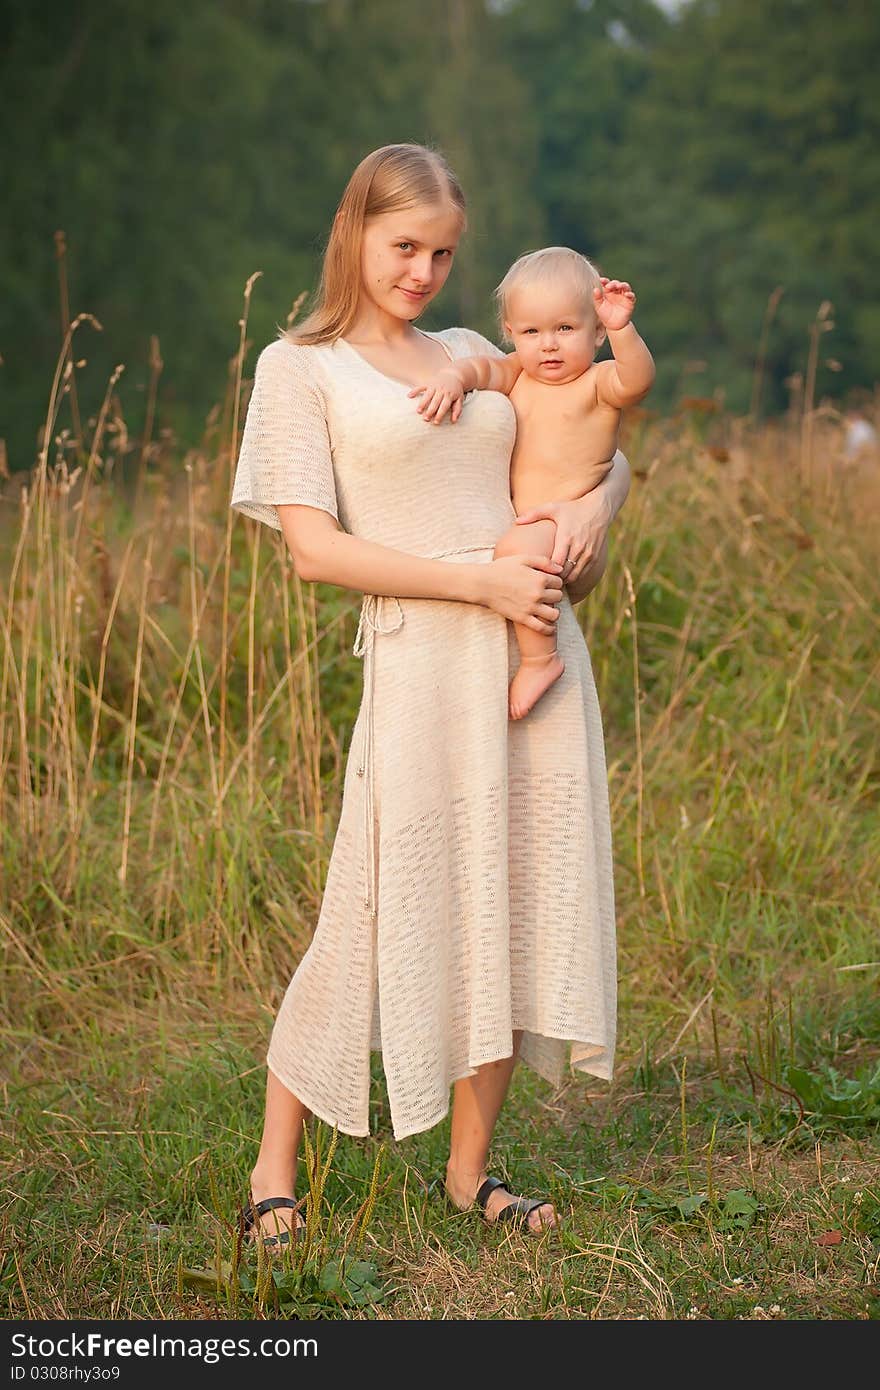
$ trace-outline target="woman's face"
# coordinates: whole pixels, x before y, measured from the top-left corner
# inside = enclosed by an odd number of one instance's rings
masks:
[[[381,310],[398,319],[415,320],[442,288],[448,276],[461,233],[461,213],[448,204],[418,204],[402,211],[383,213],[367,220],[364,227],[362,246],[362,282],[364,293]]]

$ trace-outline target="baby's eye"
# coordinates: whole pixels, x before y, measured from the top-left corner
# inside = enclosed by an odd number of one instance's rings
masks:
[[[572,327],[572,325],[568,324],[563,324],[559,327],[562,329],[571,331]]]
[[[532,334],[537,332],[537,330],[533,328],[528,328],[524,330],[523,331],[527,334]]]

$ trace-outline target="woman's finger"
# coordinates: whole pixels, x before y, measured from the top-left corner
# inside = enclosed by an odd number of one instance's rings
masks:
[[[556,504],[552,503],[548,503],[541,507],[535,508],[520,515],[515,518],[517,524],[527,524],[539,519],[547,519],[556,520]]]
[[[558,619],[559,615],[559,608],[549,604],[543,604],[538,607],[536,615],[543,620],[555,623]]]
[[[558,527],[553,551],[551,556],[551,560],[563,569],[569,557],[569,548],[572,538],[560,532]]]
[[[527,564],[534,568],[538,568],[553,575],[557,574],[561,569],[561,564],[555,563],[552,559],[539,555],[525,557]]]

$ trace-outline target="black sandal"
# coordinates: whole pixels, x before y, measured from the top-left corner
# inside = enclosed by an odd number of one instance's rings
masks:
[[[555,1211],[555,1205],[549,1197],[532,1199],[518,1197],[501,1209],[496,1216],[489,1217],[487,1213],[488,1198],[497,1187],[509,1193],[509,1188],[499,1179],[489,1175],[477,1190],[475,1201],[481,1210],[483,1217],[487,1224],[493,1225],[501,1221],[513,1222],[520,1225],[532,1235],[538,1236],[559,1227],[558,1219],[554,1224],[542,1222],[541,1226],[536,1228],[527,1220],[531,1212],[545,1205],[551,1205]],[[444,1192],[449,1202],[457,1210],[446,1188],[445,1180],[441,1180]]]
[[[248,1236],[252,1243],[256,1243],[259,1217],[276,1208],[294,1209],[298,1214],[302,1202],[290,1197],[265,1198],[256,1204],[250,1195],[239,1214],[239,1221],[243,1236]],[[284,1230],[277,1235],[262,1237],[262,1245],[267,1248],[279,1248],[296,1241],[306,1222],[300,1219],[293,1230],[289,1229]]]

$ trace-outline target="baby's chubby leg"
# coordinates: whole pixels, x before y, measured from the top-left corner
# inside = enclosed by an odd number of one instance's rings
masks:
[[[520,665],[509,686],[509,718],[518,719],[527,714],[541,696],[564,672],[564,663],[558,654],[555,633],[544,634],[524,625],[514,624],[514,630],[521,657]],[[494,552],[495,558],[517,554],[540,554],[549,559],[552,554],[556,536],[556,525],[552,520],[545,519],[525,525],[515,525],[497,542]]]

